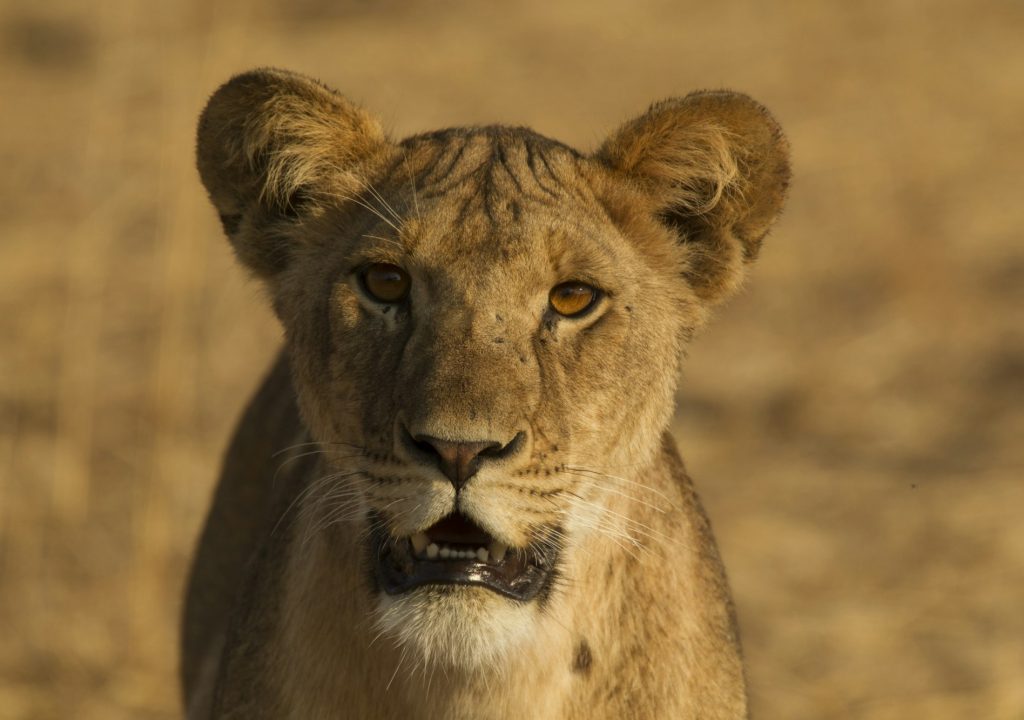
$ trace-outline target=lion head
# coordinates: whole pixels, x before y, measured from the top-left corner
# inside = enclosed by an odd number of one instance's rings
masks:
[[[700,92],[658,103],[617,131],[594,152],[586,155],[525,128],[490,126],[430,132],[394,143],[373,118],[327,87],[300,75],[264,69],[236,77],[215,93],[201,118],[197,164],[238,258],[264,282],[285,333],[299,404],[309,432],[323,452],[326,474],[306,487],[298,502],[303,532],[328,548],[333,543],[360,544],[364,567],[352,591],[370,594],[380,629],[431,658],[459,666],[484,663],[530,633],[535,615],[571,589],[575,558],[621,516],[607,511],[617,499],[635,496],[634,487],[655,458],[671,415],[682,349],[713,306],[734,291],[780,209],[788,179],[787,146],[767,111],[746,96],[728,92]]]

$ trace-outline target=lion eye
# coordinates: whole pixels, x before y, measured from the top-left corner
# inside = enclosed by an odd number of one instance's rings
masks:
[[[361,276],[363,285],[368,294],[378,302],[387,303],[397,303],[403,301],[408,295],[411,283],[409,275],[402,269],[395,265],[384,263],[375,263],[364,269]]]
[[[596,288],[581,282],[571,281],[557,285],[550,291],[549,302],[552,308],[561,315],[568,317],[572,317],[581,315],[594,306],[599,298],[599,292]]]

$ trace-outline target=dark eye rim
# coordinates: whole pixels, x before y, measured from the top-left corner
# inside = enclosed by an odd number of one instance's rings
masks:
[[[385,262],[369,262],[359,267],[356,272],[361,290],[371,301],[383,305],[399,305],[408,301],[411,290],[411,277],[405,269],[395,263]],[[401,298],[390,300],[384,299],[375,294],[370,288],[367,279],[368,272],[374,268],[392,268],[398,270],[407,280],[406,288]]]
[[[548,297],[548,308],[559,317],[574,320],[581,319],[591,314],[601,303],[606,294],[602,289],[590,283],[580,280],[568,280],[556,284],[549,290]],[[576,313],[568,314],[563,313],[557,309],[551,299],[556,290],[566,286],[581,286],[587,288],[593,293],[589,303]]]

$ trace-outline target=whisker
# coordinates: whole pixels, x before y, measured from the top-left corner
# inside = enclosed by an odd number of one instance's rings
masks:
[[[400,232],[399,227],[390,219],[383,214],[379,210],[360,198],[354,196],[328,192],[323,192],[324,197],[334,199],[343,202],[351,202],[362,207],[373,214],[378,218],[397,232]]]
[[[331,482],[362,474],[364,471],[357,470],[355,471],[329,474],[313,481],[296,496],[281,514],[275,524],[270,534],[274,535],[286,517],[296,506],[304,502],[317,491]]]
[[[387,684],[385,690],[385,692],[389,691],[392,684],[399,671],[405,660],[409,650],[409,646],[405,646],[403,649],[395,670]]]
[[[274,476],[274,480],[276,481],[277,476],[284,467],[300,459],[320,454],[325,454],[329,452],[329,449],[318,449],[297,454],[287,458],[280,463]],[[363,453],[358,453],[360,454],[344,456],[334,459],[341,460],[351,459],[356,457],[360,457]]]
[[[415,213],[418,220],[422,220],[418,199],[415,177],[409,164],[408,156],[403,150],[403,163],[406,169],[407,174],[409,178],[413,196]]]
[[[585,474],[607,479],[615,480],[647,490],[659,496],[674,507],[678,508],[673,499],[663,493],[657,489],[647,484],[635,480],[631,480],[620,476],[612,475],[592,468],[564,465],[562,471],[571,471],[575,473]]]
[[[364,501],[360,492],[356,491],[350,495],[342,494],[333,495],[328,494],[320,498],[316,505],[319,512],[316,521],[309,524],[306,529],[303,540],[300,546],[304,547],[312,538],[331,527],[362,516]],[[334,508],[327,510],[322,507],[328,504],[328,500],[340,500]],[[381,509],[385,510],[399,501],[397,500]]]
[[[335,445],[351,447],[362,451],[366,448],[350,443],[335,441],[312,441],[300,443],[285,447],[273,453],[270,457],[275,458],[282,454],[294,449],[316,445],[322,446],[329,445]]]
[[[618,496],[641,504],[659,513],[664,514],[667,512],[664,508],[647,501],[640,497],[629,493],[621,489],[612,487],[608,485],[600,485],[600,491],[609,492]],[[569,474],[582,475],[576,471],[568,471]]]
[[[378,240],[383,242],[390,243],[402,250],[405,251],[405,247],[398,241],[393,239],[375,235],[367,234],[363,234],[362,237],[364,238]]]
[[[370,183],[364,180],[361,183],[364,189],[368,193],[379,202],[381,206],[386,210],[397,223],[401,224],[403,219],[385,199]]]
[[[606,507],[581,498],[577,498],[577,502],[589,507],[596,511],[599,514],[610,515],[625,525],[630,531],[639,533],[651,539],[666,543],[673,543],[674,539],[661,533],[650,526],[646,524],[633,519],[623,514]]]

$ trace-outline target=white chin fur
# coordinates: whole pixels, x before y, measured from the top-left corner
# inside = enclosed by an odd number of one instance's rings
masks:
[[[484,588],[469,586],[425,586],[400,596],[380,595],[375,623],[377,629],[397,643],[402,649],[418,655],[423,666],[438,665],[448,669],[469,671],[496,666],[527,638],[536,622],[534,603],[519,603]]]

